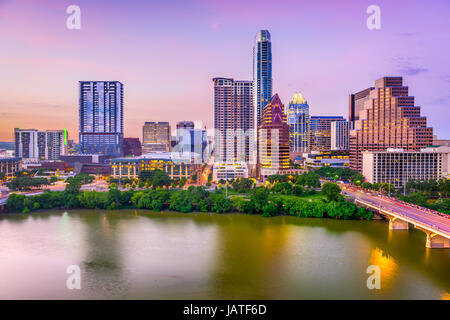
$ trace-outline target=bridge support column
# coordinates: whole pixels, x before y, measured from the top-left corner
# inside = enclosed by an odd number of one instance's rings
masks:
[[[408,222],[402,220],[398,218],[389,216],[388,218],[389,220],[389,229],[392,230],[407,230],[409,229]]]
[[[426,247],[429,248],[450,248],[450,239],[448,239],[437,234],[430,232],[425,233],[427,234]]]

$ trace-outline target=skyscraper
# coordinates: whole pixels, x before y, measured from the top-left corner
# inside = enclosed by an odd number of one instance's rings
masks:
[[[276,174],[281,170],[289,168],[289,154],[290,150],[289,143],[289,126],[287,123],[287,117],[284,111],[284,107],[277,93],[275,94],[270,103],[265,107],[264,107],[260,125],[258,129],[258,156],[261,176],[267,176]]]
[[[341,116],[312,116],[310,119],[309,144],[309,151],[313,151],[326,152],[331,150],[331,123],[337,121],[344,121],[345,119]]]
[[[414,105],[414,96],[409,96],[408,87],[403,85],[403,81],[402,77],[385,77],[375,81],[375,89],[370,91],[370,98],[365,102],[363,110],[359,114],[359,120],[356,120],[354,129],[350,133],[350,165],[351,169],[362,172],[362,151],[385,151],[389,148],[400,148],[406,151],[417,151],[432,144],[433,138],[433,132],[432,128],[427,127],[427,118],[420,115],[420,107]]]
[[[257,129],[260,123],[262,115],[262,109],[269,103],[272,96],[272,55],[271,36],[268,30],[260,30],[256,35],[253,50],[253,95],[254,117],[254,136],[253,138],[255,142],[253,148],[253,162],[256,162],[256,156],[258,148]]]
[[[67,130],[52,130],[40,131],[36,129],[25,129],[15,128],[14,132],[15,138],[15,153],[17,157],[25,159],[48,160],[59,160],[61,155],[65,155],[67,152]]]
[[[349,133],[351,126],[351,122],[345,121],[333,121],[335,122],[331,122],[331,150],[336,151],[348,151],[349,149]]]
[[[163,151],[167,152],[170,151],[170,137],[171,133],[170,126],[169,122],[145,122],[143,129],[143,137],[142,144],[143,154],[155,151]]]
[[[370,92],[375,89],[372,87],[368,88],[354,94],[350,94],[349,99],[349,118],[348,120],[353,126],[355,121],[359,119],[359,113],[364,107],[365,102],[369,100],[370,98]]]
[[[218,161],[232,162],[237,161],[248,161],[252,158],[254,139],[253,128],[253,106],[252,81],[240,81],[229,78],[213,78],[214,88],[214,117],[215,139],[215,158]]]
[[[79,81],[79,131],[80,153],[85,154],[102,154],[114,156],[119,156],[122,154],[124,129],[123,122],[123,84],[117,81]]]
[[[207,144],[207,134],[206,129],[202,129],[202,123],[195,123],[192,121],[181,121],[177,123],[177,128],[176,145],[173,151],[176,152],[188,152],[195,153],[199,155],[199,160],[204,161],[206,160],[206,156],[205,151]]]
[[[308,152],[308,135],[310,122],[309,111],[309,106],[306,100],[300,92],[296,92],[288,106],[287,115],[287,122],[289,126],[290,134],[290,152]]]

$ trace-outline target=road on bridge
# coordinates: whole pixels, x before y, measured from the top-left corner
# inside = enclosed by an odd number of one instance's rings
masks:
[[[404,216],[408,218],[419,222],[423,224],[427,225],[432,228],[438,228],[442,232],[444,232],[450,235],[450,219],[446,218],[430,212],[389,199],[383,198],[379,196],[366,193],[359,191],[355,191],[347,189],[343,189],[342,193],[347,196],[365,201],[377,206],[380,206],[388,210]]]

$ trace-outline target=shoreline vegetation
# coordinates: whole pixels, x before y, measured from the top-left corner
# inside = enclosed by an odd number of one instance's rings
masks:
[[[300,185],[294,185],[290,182],[278,183],[271,188],[263,186],[249,189],[242,185],[243,189],[237,187],[244,181],[239,181],[229,193],[227,198],[225,188],[219,187],[212,191],[205,190],[205,188],[191,186],[186,190],[174,189],[158,186],[153,189],[136,189],[132,187],[122,192],[116,184],[111,184],[108,191],[103,192],[95,191],[79,191],[79,183],[69,182],[65,191],[48,191],[38,195],[28,196],[12,193],[8,199],[7,206],[10,212],[28,213],[44,209],[104,209],[108,210],[131,209],[145,209],[155,211],[173,211],[182,213],[199,212],[231,213],[243,213],[260,215],[264,217],[287,215],[300,217],[342,219],[344,220],[357,219],[373,220],[373,213],[365,208],[359,208],[354,204],[344,199],[340,192],[339,186],[333,183],[325,183],[319,192],[314,188],[305,188]]]

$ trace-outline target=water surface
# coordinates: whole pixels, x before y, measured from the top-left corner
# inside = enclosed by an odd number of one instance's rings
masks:
[[[66,212],[55,211],[35,213],[31,215],[4,215],[0,217],[0,299],[113,299],[318,299],[445,299],[450,297],[450,249],[425,249],[425,234],[418,230],[400,231],[389,231],[387,223],[380,221],[341,221],[325,219],[305,219],[293,217],[264,218],[260,216],[233,214],[205,214],[153,213],[149,211],[132,210],[120,211],[81,210]],[[368,265],[378,265],[381,270],[381,290],[369,290],[366,285]],[[81,290],[67,290],[67,268],[71,265],[78,265],[81,270]]]

